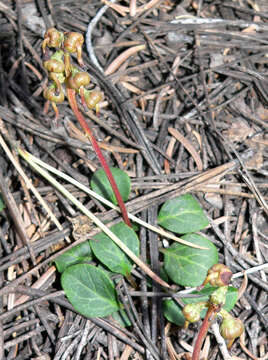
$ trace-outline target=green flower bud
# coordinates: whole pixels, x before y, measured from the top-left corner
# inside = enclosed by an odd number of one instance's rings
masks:
[[[62,103],[64,100],[64,95],[63,91],[59,91],[57,94],[56,88],[54,84],[52,84],[52,85],[45,89],[43,94],[45,99],[46,99],[52,102],[57,103]]]
[[[47,30],[44,36],[44,40],[42,44],[43,53],[44,51],[45,53],[46,46],[53,48],[57,48],[60,47],[63,41],[64,36],[63,33],[54,28],[51,28]]]
[[[214,264],[208,271],[208,273],[203,285],[205,285],[209,282],[211,286],[224,286],[229,284],[232,276],[232,272],[230,270],[226,265],[222,264]]]
[[[45,69],[49,72],[62,73],[64,72],[64,63],[54,59],[51,59],[46,61],[45,60],[44,65]]]
[[[228,290],[228,286],[221,286],[213,292],[210,296],[210,303],[216,305],[224,305],[226,300],[226,295]]]
[[[97,90],[87,91],[85,89],[84,94],[86,104],[89,109],[96,109],[97,114],[99,112],[99,108],[98,104],[103,100],[103,94],[102,92]]]
[[[90,77],[88,73],[86,72],[77,72],[74,76],[73,74],[68,77],[66,81],[66,84],[68,88],[71,88],[77,91],[79,90],[82,85],[83,87],[89,85],[90,81]]]
[[[185,318],[188,322],[192,323],[200,320],[201,316],[200,315],[202,310],[207,307],[207,302],[199,302],[201,303],[189,304],[185,305],[182,311]]]
[[[75,32],[70,32],[66,34],[64,38],[64,42],[63,46],[66,51],[70,53],[77,53],[77,59],[80,66],[83,66],[82,55],[82,46],[84,42],[84,38],[82,34]]]
[[[220,327],[220,332],[224,339],[231,341],[238,337],[242,334],[244,330],[244,326],[242,321],[238,318],[233,318],[230,314],[228,317],[224,318]]]

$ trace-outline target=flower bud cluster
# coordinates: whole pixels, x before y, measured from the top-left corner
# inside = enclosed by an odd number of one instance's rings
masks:
[[[45,68],[48,72],[49,78],[52,82],[44,91],[44,98],[50,101],[55,112],[55,118],[58,119],[58,113],[57,104],[63,102],[65,97],[63,84],[67,88],[72,89],[80,95],[83,106],[90,109],[95,109],[98,114],[99,110],[99,104],[103,99],[103,93],[95,89],[91,90],[85,89],[90,83],[90,77],[88,73],[84,71],[81,71],[71,64],[71,59],[70,54],[76,54],[78,63],[82,67],[84,66],[82,58],[82,47],[84,42],[84,38],[82,34],[74,32],[63,33],[54,28],[49,28],[45,34],[42,46],[43,53],[46,54],[46,48],[55,48],[56,50],[54,54],[47,60],[43,64]]]
[[[243,323],[239,318],[235,318],[222,308],[225,303],[228,289],[228,285],[232,277],[232,273],[226,265],[220,264],[214,264],[208,271],[207,277],[202,285],[203,288],[208,282],[211,286],[218,287],[210,296],[209,300],[206,302],[202,301],[198,303],[187,304],[183,309],[183,313],[186,320],[186,328],[189,323],[195,322],[201,320],[201,313],[204,308],[208,308],[208,311],[212,309],[216,316],[220,316],[222,319],[220,330],[221,334],[228,342],[228,348],[232,345],[233,341],[243,333],[244,329]]]

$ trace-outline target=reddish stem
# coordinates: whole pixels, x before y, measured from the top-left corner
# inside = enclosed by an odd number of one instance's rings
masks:
[[[122,214],[124,221],[127,225],[131,227],[131,225],[124,202],[118,188],[110,169],[106,161],[96,140],[93,134],[81,112],[79,111],[76,100],[75,95],[75,90],[67,88],[67,95],[69,103],[77,119],[87,135],[96,153],[107,176],[113,190]]]
[[[199,360],[200,357],[200,353],[202,345],[208,331],[210,325],[215,316],[219,309],[218,306],[210,305],[208,309],[204,319],[201,327],[199,331],[198,336],[196,340],[192,357],[192,360]]]

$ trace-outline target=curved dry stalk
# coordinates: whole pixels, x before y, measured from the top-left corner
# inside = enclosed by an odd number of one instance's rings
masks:
[[[137,52],[145,49],[145,45],[137,45],[139,46],[134,46],[130,48],[129,48],[120,54],[107,68],[104,73],[106,76],[109,75],[110,75],[116,71],[129,57],[133,55]]]
[[[173,128],[169,127],[168,129],[169,133],[179,141],[188,151],[192,156],[196,164],[199,171],[201,171],[203,170],[203,166],[202,161],[199,155],[189,140],[184,137],[179,131]]]

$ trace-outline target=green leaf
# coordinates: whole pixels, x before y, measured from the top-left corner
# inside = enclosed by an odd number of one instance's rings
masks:
[[[117,324],[118,325],[122,327],[127,327],[132,325],[132,324],[128,317],[126,313],[123,309],[120,310],[112,314],[111,315],[113,319],[114,319]]]
[[[0,211],[1,211],[5,208],[5,204],[4,203],[1,194],[0,197]]]
[[[161,279],[168,283],[169,282],[169,278],[167,273],[163,265],[162,267],[161,265],[159,274]]]
[[[80,244],[79,244],[66,252],[58,257],[55,261],[56,265],[58,271],[62,273],[66,268],[72,265],[80,263],[86,263],[91,261],[92,259],[92,252],[89,243],[86,241]]]
[[[105,172],[103,169],[98,169],[93,175],[91,181],[91,187],[93,191],[100,195],[109,200],[113,203],[117,205],[117,200],[115,196],[109,181]],[[128,200],[131,188],[131,182],[129,176],[125,172],[118,168],[111,167],[110,169],[117,185],[121,195],[124,202]]]
[[[158,217],[158,223],[163,227],[168,230],[173,232],[182,234],[195,232],[205,228],[209,224],[208,220],[203,211],[199,203],[191,194],[186,194],[179,197],[166,201],[161,208]]]
[[[206,277],[208,269],[214,264],[218,263],[218,255],[217,250],[214,244],[203,236],[195,234],[187,234],[181,238],[190,242],[207,248],[207,250],[196,249],[179,243],[174,243],[167,249],[161,250],[164,254],[164,266],[169,277],[177,284],[185,286],[198,286],[202,284]]]
[[[102,232],[95,236],[89,242],[93,252],[96,257],[113,272],[122,274],[127,277],[130,273],[132,268],[132,262],[124,252],[105,234]],[[112,226],[110,230],[137,256],[139,256],[139,240],[134,230],[128,227],[125,223],[121,222]]]
[[[238,299],[238,290],[235,288],[231,286],[228,287],[228,292],[227,292],[225,305],[223,307],[225,310],[229,312],[230,311],[233,309]]]
[[[200,291],[196,291],[192,292],[192,294],[196,294],[203,295],[202,297],[198,298],[183,298],[182,301],[186,304],[193,303],[197,303],[202,301],[206,301],[208,300],[210,295],[217,289],[217,287],[213,287],[209,284],[208,284]],[[235,305],[238,298],[238,290],[235,288],[229,285],[228,290],[226,296],[226,301],[223,307],[228,312],[232,310]]]
[[[117,301],[115,288],[113,283],[105,273],[101,270],[92,265],[86,264],[79,264],[68,267],[61,276],[61,283],[66,295],[68,299],[76,310],[83,315],[90,318],[99,317],[104,317],[111,314],[119,309],[119,304]]]
[[[179,305],[173,300],[164,300],[163,303],[163,313],[167,320],[179,326],[183,326],[185,322],[185,318]]]

